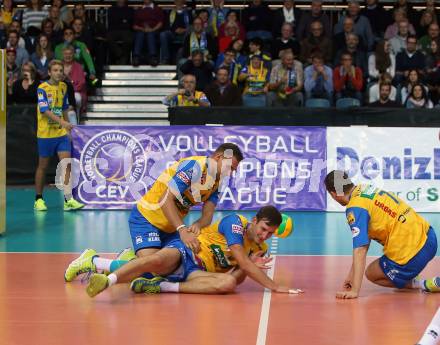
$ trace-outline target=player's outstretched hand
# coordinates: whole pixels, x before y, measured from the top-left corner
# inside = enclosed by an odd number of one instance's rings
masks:
[[[358,293],[353,291],[341,291],[336,293],[336,298],[341,299],[354,299],[358,297]]]
[[[266,270],[271,268],[273,266],[269,264],[273,259],[272,257],[268,256],[264,256],[264,252],[262,251],[261,251],[251,254],[250,259],[257,267],[263,270]]]
[[[303,290],[299,289],[294,289],[284,286],[278,286],[276,290],[273,291],[279,293],[296,294],[300,294],[304,292]]]
[[[200,243],[196,235],[192,232],[187,229],[189,228],[185,228],[180,231],[179,230],[180,237],[183,243],[188,247],[195,253],[198,253],[200,249]]]

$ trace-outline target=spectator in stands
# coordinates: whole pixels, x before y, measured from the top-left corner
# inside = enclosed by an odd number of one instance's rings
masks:
[[[225,52],[218,55],[215,67],[216,69],[220,67],[223,63],[226,58],[226,54],[228,50],[232,50],[234,53],[234,63],[238,66],[240,71],[247,63],[247,56],[244,54],[243,49],[243,41],[239,39],[235,39],[237,40],[232,41],[230,45],[226,50]]]
[[[54,25],[53,29],[56,31],[62,31],[64,28],[65,24],[61,19],[60,14],[61,16],[60,10],[61,9],[57,6],[52,5],[49,10],[48,19],[52,20],[52,21]]]
[[[235,52],[232,48],[228,48],[224,53],[224,58],[222,63],[218,66],[217,70],[220,68],[226,69],[228,72],[228,76],[229,80],[232,84],[237,85],[238,83],[238,76],[244,65],[241,65],[235,61]]]
[[[109,30],[107,34],[107,38],[109,49],[111,64],[124,65],[128,64],[130,57],[131,48],[133,43],[133,35],[132,31],[134,14],[134,10],[128,6],[127,0],[119,0],[108,9],[108,24]]]
[[[40,31],[41,24],[44,19],[48,16],[47,10],[43,8],[43,0],[26,0],[26,8],[23,13],[22,22],[23,29],[28,32],[29,28],[33,27],[35,30]]]
[[[365,16],[369,21],[374,36],[376,41],[382,39],[386,30],[387,24],[390,20],[388,14],[378,0],[366,0],[366,6],[361,11],[361,15]]]
[[[249,56],[248,60],[246,64],[247,66],[250,62],[250,58],[251,59],[253,55],[260,55],[266,67],[270,69],[271,67],[271,59],[270,55],[266,54],[262,51],[263,45],[263,41],[260,37],[255,37],[249,41]]]
[[[346,16],[343,22],[343,31],[340,32],[334,35],[334,40],[333,38],[334,43],[333,47],[335,51],[342,50],[346,50],[347,48],[346,42],[348,34],[354,34],[358,36],[359,42],[359,47],[365,51],[366,51],[368,47],[367,45],[360,36],[357,35],[354,29],[354,20],[350,17]]]
[[[297,60],[295,60],[294,55],[291,51],[284,51],[281,56],[281,64],[276,65],[271,71],[269,89],[271,91],[268,96],[268,105],[273,106],[282,106],[286,107],[297,106],[302,106],[303,102],[303,96],[302,92],[304,80],[303,69],[302,63]]]
[[[223,35],[218,37],[218,40],[219,52],[224,52],[226,48],[228,48],[230,44],[233,40],[238,39],[240,34],[240,29],[237,23],[232,21],[228,22],[226,22],[226,24],[224,28],[224,33]]]
[[[63,60],[63,50],[65,46],[70,45],[74,46],[75,52],[75,60],[83,66],[84,70],[86,65],[88,73],[88,78],[92,81],[96,79],[96,75],[95,68],[92,58],[85,44],[81,42],[74,39],[74,31],[70,27],[66,27],[63,32],[64,42],[56,46],[55,51],[55,58],[59,60]]]
[[[84,70],[80,64],[74,60],[74,56],[75,50],[73,46],[68,45],[63,48],[63,54],[64,74],[66,77],[72,84],[74,88],[75,96],[75,107],[78,116],[84,112],[86,108],[87,104],[87,87]]]
[[[410,70],[416,69],[420,75],[424,75],[425,63],[425,59],[424,55],[421,51],[417,50],[417,40],[415,36],[407,36],[407,48],[396,55],[396,82],[399,83],[403,81],[408,75]]]
[[[201,19],[202,21],[202,27],[207,33],[209,29],[209,13],[207,9],[200,9],[202,10],[198,10],[197,13],[196,17]]]
[[[312,56],[312,65],[305,68],[304,73],[304,87],[306,99],[317,98],[323,98],[328,100],[332,105],[333,95],[333,74],[332,69],[324,64],[324,60],[322,55],[318,52]]]
[[[410,23],[414,23],[416,22],[417,14],[410,4],[409,5],[407,0],[396,0],[395,4],[394,5],[394,9],[401,10],[402,10],[405,15],[408,19]]]
[[[239,81],[245,82],[245,87],[243,93],[243,105],[250,107],[262,107],[266,106],[266,95],[268,91],[268,87],[270,74],[268,68],[266,68],[261,55],[256,54],[251,57],[249,65],[245,66],[240,73],[239,77]]]
[[[77,125],[79,121],[79,118],[77,114],[75,92],[74,88],[72,84],[64,74],[62,81],[66,84],[67,88],[68,108],[67,113],[69,122],[73,125]]]
[[[44,80],[48,79],[48,68],[49,62],[53,59],[54,53],[48,38],[45,34],[41,34],[38,39],[36,47],[36,51],[31,55],[31,61],[35,66],[37,70],[37,76],[39,80]]]
[[[360,14],[360,6],[358,1],[349,1],[348,6],[347,12],[346,16],[342,16],[337,24],[336,24],[334,32],[336,34],[343,31],[344,20],[347,16],[353,19],[354,25],[354,31],[362,40],[362,42],[365,46],[367,51],[373,50],[374,41],[374,37],[369,20],[364,16]]]
[[[263,0],[252,0],[251,4],[249,4],[249,7],[245,8],[243,12],[243,23],[247,31],[247,38],[252,39],[258,37],[265,41],[268,41],[272,39],[272,12],[267,5],[268,4],[263,3]]]
[[[379,79],[375,84],[371,85],[371,86],[368,91],[368,101],[370,104],[375,102],[379,100],[380,98],[380,85],[383,84],[392,84],[392,80],[393,80],[392,76],[387,72],[383,72],[385,73],[380,74]],[[397,101],[397,88],[391,85],[389,98],[393,101]]]
[[[165,97],[162,103],[168,106],[198,106],[207,107],[211,105],[208,99],[204,93],[200,91],[195,91],[196,83],[196,77],[193,75],[185,75],[180,79],[181,87],[177,92]]]
[[[438,24],[436,23],[432,23],[434,24],[429,25],[428,34],[420,38],[419,42],[419,46],[422,51],[426,54],[430,51],[431,47],[431,42],[434,41],[439,41],[440,39],[440,29]]]
[[[318,0],[312,0],[311,5],[311,12],[304,12],[300,19],[298,27],[296,34],[299,41],[301,41],[309,36],[311,32],[311,23],[318,21],[322,24],[323,31],[323,35],[329,39],[331,38],[332,32],[330,21],[329,17],[323,12],[322,7],[322,1]]]
[[[157,51],[157,43],[159,32],[163,25],[164,19],[164,15],[161,9],[150,0],[144,0],[144,6],[140,9],[136,10],[134,14],[134,23],[133,28],[135,32],[134,37],[133,66],[139,66],[142,53],[142,48],[145,42],[147,43],[148,56],[149,62],[152,66],[157,66],[159,62]]]
[[[398,31],[397,35],[390,39],[389,40],[393,53],[396,55],[400,52],[406,49],[406,41],[408,36],[410,35],[409,30],[409,22],[405,19],[401,21],[400,21],[398,25]]]
[[[21,67],[24,63],[29,61],[29,56],[27,50],[19,46],[18,45],[19,36],[16,30],[10,30],[8,33],[8,38],[7,47],[10,48],[14,48],[16,52],[16,62],[17,66]]]
[[[386,40],[383,40],[377,43],[375,52],[369,56],[368,63],[368,71],[371,82],[378,79],[380,75],[386,72],[391,76],[391,79],[394,78],[396,66],[396,58],[393,52],[392,52],[390,43]]]
[[[421,79],[418,70],[414,69],[409,71],[408,76],[403,84],[403,86],[401,89],[401,96],[400,98],[403,105],[411,92],[413,87],[417,84],[421,84]],[[427,93],[428,92],[428,88],[429,87],[425,86],[424,87]]]
[[[288,23],[283,23],[281,30],[281,37],[277,37],[275,41],[273,42],[272,47],[272,59],[276,60],[281,58],[281,54],[286,51],[290,50],[295,56],[300,56],[300,46],[298,41],[294,38],[293,33],[293,29],[292,25]]]
[[[427,0],[426,3],[426,11],[431,12],[433,15],[435,22],[439,23],[440,21],[439,14],[436,9],[436,7],[435,0]]]
[[[210,84],[213,79],[213,75],[214,67],[210,61],[204,61],[203,53],[200,51],[193,51],[190,59],[189,59],[179,68],[183,75],[187,75],[190,74],[195,76],[197,81],[196,86],[196,91],[202,91]]]
[[[426,56],[425,63],[426,63],[426,67],[425,71],[426,79],[431,97],[431,98],[436,105],[440,98],[440,56],[439,41],[433,40],[429,51]]]
[[[362,105],[362,97],[363,77],[362,70],[358,67],[353,64],[353,58],[350,52],[344,52],[341,56],[340,65],[335,68],[333,72],[333,83],[335,92],[335,96],[336,100],[343,98],[357,98]]]
[[[15,31],[18,33],[19,37],[19,39],[18,46],[25,49],[32,43],[28,42],[28,38],[27,35],[23,35],[21,25],[19,21],[14,19],[9,26],[8,32],[11,31]],[[6,42],[6,47],[9,47],[9,42]]]
[[[404,21],[407,22],[407,29],[406,34],[408,34],[415,35],[415,31],[413,26],[409,21],[404,10],[402,9],[395,9],[394,12],[394,23],[389,25],[387,28],[385,32],[384,38],[389,40],[393,38],[398,35],[401,30],[401,28],[400,23]]]
[[[417,85],[414,85],[409,95],[404,104],[406,108],[433,108],[433,104],[431,100],[429,98],[426,90],[424,86],[420,84],[415,84]]]
[[[379,84],[380,90],[380,96],[378,100],[369,104],[370,107],[393,108],[399,108],[402,106],[401,105],[390,97],[391,93],[392,86],[391,83],[381,83]]]
[[[30,62],[25,62],[21,67],[21,72],[20,79],[15,81],[12,87],[12,96],[13,102],[18,103],[22,103],[37,104],[37,90],[39,83],[37,79],[37,72],[35,66]]]
[[[16,10],[14,7],[13,0],[3,0],[2,4],[0,8],[0,30],[4,30],[6,31],[11,23],[15,14]]]
[[[437,21],[435,15],[431,11],[425,10],[422,14],[419,25],[418,25],[416,30],[417,34],[417,37],[420,38],[426,35],[428,35],[429,28],[431,24],[437,24]]]
[[[84,24],[84,23],[81,18],[75,18],[72,22],[72,28],[74,32],[74,39],[81,42],[85,44],[89,50],[92,50],[93,45],[94,45],[92,33],[86,30]]]
[[[280,37],[282,33],[282,26],[285,22],[292,26],[293,30],[298,27],[299,20],[301,16],[302,12],[300,9],[295,7],[293,0],[283,0],[283,6],[274,13],[273,18],[273,26],[272,31],[273,33],[273,37]]]
[[[64,0],[52,0],[51,5],[51,7],[57,7],[60,9],[60,13],[59,17],[64,24],[68,25],[72,22],[73,18],[72,12],[69,8],[64,2]],[[62,27],[61,30],[63,29]]]
[[[48,38],[49,42],[50,42],[52,47],[56,47],[58,44],[62,42],[63,38],[63,33],[61,32],[55,32],[53,29],[53,22],[48,18],[46,18],[42,23],[42,33],[44,33]]]
[[[188,32],[192,21],[192,17],[191,10],[186,7],[186,0],[174,0],[175,7],[170,12],[166,29],[160,33],[160,38],[161,52],[160,63],[164,65],[168,64],[176,58],[176,54],[172,54],[171,48],[173,44],[176,48],[182,46],[185,36]]]
[[[19,77],[20,69],[17,65],[16,62],[16,52],[15,48],[7,48],[6,51],[6,57],[7,89],[7,102],[8,104],[12,102],[12,87],[14,83],[18,78]]]
[[[183,43],[183,58],[188,59],[191,55],[193,51],[197,50],[202,52],[204,56],[204,61],[212,61],[217,55],[217,45],[215,41],[212,36],[203,29],[203,24],[202,19],[197,17],[193,21],[193,26],[192,31],[188,34],[186,36]]]
[[[237,86],[230,82],[229,71],[226,67],[219,67],[216,73],[216,80],[214,81],[206,88],[205,93],[209,100],[212,106],[242,106],[242,100],[241,93]]]
[[[310,65],[312,62],[312,55],[318,53],[323,56],[325,64],[330,65],[332,64],[332,43],[330,39],[324,35],[323,26],[320,21],[314,21],[310,27],[311,31],[311,35],[305,38],[301,42],[301,47],[300,60],[306,65]]]
[[[349,34],[346,38],[346,50],[339,50],[336,54],[334,64],[335,65],[339,64],[341,60],[343,52],[347,52],[350,53],[353,61],[353,64],[361,69],[362,73],[366,79],[368,68],[367,53],[361,48],[359,46],[358,36],[354,34]]]
[[[220,26],[226,22],[227,14],[228,16],[229,9],[224,7],[224,0],[211,0],[211,6],[208,10],[209,15],[208,20],[208,27],[207,32],[209,32],[214,38],[218,37]]]
[[[237,12],[233,11],[229,11],[227,15],[226,20],[220,27],[219,30],[219,39],[221,39],[224,35],[225,37],[225,27],[230,23],[235,23],[238,27],[239,31],[237,39],[238,38],[244,41],[246,37],[246,30],[244,26],[239,22]]]

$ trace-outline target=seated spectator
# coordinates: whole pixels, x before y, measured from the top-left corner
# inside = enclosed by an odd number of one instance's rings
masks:
[[[350,53],[352,57],[354,66],[359,67],[361,70],[363,75],[367,76],[368,67],[367,54],[364,50],[359,47],[359,41],[357,35],[353,34],[349,34],[346,39],[346,49],[337,51],[335,57],[334,64],[335,66],[339,64],[343,53],[346,52]]]
[[[370,51],[373,49],[374,41],[374,37],[369,20],[364,16],[360,14],[360,6],[358,1],[349,1],[346,16],[342,16],[339,21],[335,26],[334,33],[337,34],[344,31],[343,27],[345,18],[349,17],[353,20],[354,28],[354,33],[359,37],[359,41],[366,51]]]
[[[427,10],[425,10],[422,14],[419,25],[418,26],[416,31],[417,33],[417,37],[420,38],[424,36],[429,34],[429,28],[431,24],[437,24],[437,21],[433,13]]]
[[[11,24],[13,19],[16,12],[16,10],[14,7],[13,0],[3,0],[0,9],[0,33],[3,32],[5,33],[9,28],[10,24]]]
[[[133,30],[135,31],[134,40],[133,62],[133,66],[139,66],[143,52],[142,52],[145,42],[147,45],[148,59],[148,63],[155,67],[159,63],[158,59],[157,42],[159,38],[159,34],[164,22],[164,16],[163,11],[150,0],[144,0],[144,6],[141,8],[136,10],[134,14],[134,21]]]
[[[224,54],[224,58],[223,62],[219,65],[217,69],[222,68],[227,70],[228,72],[228,78],[231,83],[235,85],[239,84],[238,83],[238,76],[244,65],[241,65],[235,61],[235,51],[230,48],[226,50]]]
[[[401,21],[400,21],[398,25],[398,33],[393,38],[389,39],[389,41],[391,45],[391,49],[396,56],[399,52],[400,52],[406,49],[406,41],[409,35],[409,23],[406,19]]]
[[[18,46],[27,50],[31,45],[31,42],[29,42],[29,38],[27,35],[23,35],[21,25],[19,21],[14,19],[9,26],[7,33],[10,31],[15,31],[18,33],[19,39]],[[6,47],[10,46],[9,42],[6,42]],[[6,41],[7,39],[7,34],[6,35]]]
[[[13,102],[18,103],[22,103],[37,104],[37,91],[39,82],[36,78],[37,76],[37,72],[35,66],[30,62],[25,62],[21,67],[21,74],[19,79],[15,81],[12,87],[12,98]]]
[[[312,62],[312,56],[319,52],[323,56],[325,64],[332,65],[332,43],[330,39],[324,34],[322,22],[316,21],[311,23],[310,29],[312,33],[301,41],[301,47],[300,60],[306,65],[310,65]]]
[[[47,36],[45,34],[41,34],[38,39],[36,47],[36,51],[31,55],[31,61],[35,66],[37,70],[37,76],[39,80],[48,80],[48,68],[49,62],[53,59],[54,53],[51,46]]]
[[[390,98],[392,86],[391,83],[382,83],[380,84],[379,85],[380,91],[380,95],[378,100],[374,102],[369,104],[370,107],[393,108],[400,108],[401,104]]]
[[[219,37],[220,38],[224,36],[225,36],[225,28],[228,23],[235,23],[238,27],[239,30],[237,39],[241,39],[243,42],[246,38],[246,30],[244,26],[239,22],[237,12],[233,11],[229,11],[226,17],[226,21],[220,26],[218,35]]]
[[[211,0],[211,6],[208,10],[209,15],[208,20],[208,26],[207,30],[214,38],[218,37],[220,26],[226,22],[226,18],[230,9],[224,7],[224,0]]]
[[[23,12],[22,21],[23,30],[28,31],[32,27],[39,31],[42,21],[48,16],[48,12],[43,6],[43,0],[26,0],[26,7]]]
[[[65,23],[61,20],[60,15],[61,17],[60,8],[57,6],[52,5],[49,10],[49,13],[47,19],[49,19],[53,22],[54,26],[53,27],[54,31],[62,32],[65,26]]]
[[[425,59],[424,55],[421,51],[417,50],[417,40],[415,36],[407,36],[407,48],[403,51],[397,54],[396,59],[396,74],[395,78],[397,83],[402,82],[408,75],[410,70],[416,69],[419,74],[423,75],[425,67]]]
[[[369,20],[375,40],[378,40],[383,38],[386,28],[390,19],[388,14],[378,0],[366,0],[366,5],[361,11],[361,15],[365,16]]]
[[[218,40],[219,52],[224,52],[226,48],[228,48],[231,42],[239,38],[240,29],[239,28],[238,24],[234,22],[227,22],[224,28],[224,35],[218,37]]]
[[[394,5],[394,9],[396,10],[400,10],[403,12],[410,22],[416,22],[415,20],[417,16],[417,14],[413,7],[409,4],[407,0],[396,0]]]
[[[298,27],[295,31],[296,31],[297,40],[301,41],[309,36],[312,32],[311,27],[312,23],[317,21],[322,24],[322,35],[330,39],[332,35],[332,31],[329,17],[323,12],[322,7],[322,1],[318,0],[311,0],[311,10],[303,13],[300,19]]]
[[[250,40],[254,38],[258,37],[265,41],[268,41],[272,39],[272,12],[267,5],[263,3],[263,0],[252,0],[248,7],[245,8],[243,12],[243,23],[247,31],[246,37]]]
[[[239,39],[233,41],[225,52],[218,55],[215,67],[217,69],[221,66],[224,61],[226,57],[225,55],[228,50],[232,50],[235,54],[234,58],[236,65],[240,66],[240,71],[247,63],[248,58],[247,57],[245,53],[244,55],[243,48],[243,41]]]
[[[42,33],[46,35],[47,36],[50,43],[51,43],[51,47],[55,47],[63,41],[63,33],[61,32],[55,32],[53,29],[53,22],[48,18],[46,18],[42,23]]]
[[[436,23],[432,23],[434,24],[429,25],[428,34],[420,38],[419,42],[419,46],[423,53],[427,54],[430,50],[432,41],[439,41],[440,39],[440,29],[438,24]]]
[[[372,85],[371,86],[368,90],[368,101],[370,104],[375,102],[379,100],[380,98],[380,85],[383,84],[391,84],[393,79],[391,75],[389,73],[385,72],[380,75],[378,82]],[[393,101],[397,101],[397,91],[396,87],[392,86],[391,86],[389,98]]]
[[[271,57],[263,52],[262,49],[263,45],[263,41],[259,38],[258,37],[251,39],[249,42],[249,54],[248,59],[246,65],[250,65],[250,59],[251,59],[253,55],[260,55],[266,67],[270,70],[271,66]]]
[[[335,51],[342,50],[342,51],[347,49],[346,42],[347,38],[349,34],[354,34],[358,36],[359,42],[359,47],[365,51],[367,51],[367,46],[365,42],[363,42],[363,39],[355,33],[354,28],[354,20],[350,17],[345,17],[344,21],[343,22],[343,31],[338,33],[334,35],[334,40],[333,38],[334,43],[333,47]]]
[[[172,54],[171,46],[176,43],[179,47],[183,44],[185,36],[189,31],[192,18],[191,10],[186,7],[186,0],[174,0],[175,7],[170,12],[166,29],[160,33],[160,38],[161,52],[160,63],[164,65],[168,64],[176,58],[176,54]]]
[[[197,82],[196,87],[196,91],[202,91],[210,84],[213,79],[213,74],[214,68],[211,62],[207,62],[203,60],[203,53],[199,51],[193,51],[191,58],[186,61],[180,68],[180,71],[185,75],[190,74],[195,76]]]
[[[343,52],[341,58],[340,65],[335,68],[333,74],[333,83],[335,92],[335,96],[336,100],[343,98],[355,98],[359,100],[362,105],[363,102],[362,95],[361,91],[363,86],[363,79],[362,70],[358,67],[354,67],[352,55],[348,52]]]
[[[370,80],[371,81],[377,80],[381,74],[385,72],[389,73],[389,75],[394,79],[396,64],[396,58],[393,52],[392,53],[390,42],[385,40],[379,42],[376,46],[375,53],[371,54],[368,60],[368,69]]]
[[[72,22],[73,18],[72,12],[68,6],[64,2],[64,0],[52,0],[51,7],[58,7],[60,11],[59,19],[66,25],[68,25]],[[61,28],[61,32],[62,30],[64,28]]]
[[[266,106],[266,95],[268,91],[268,87],[270,74],[263,61],[261,55],[256,54],[251,57],[249,65],[243,68],[239,76],[239,81],[245,82],[245,87],[243,93],[243,105],[250,107],[262,107]]]
[[[294,54],[290,51],[284,51],[281,56],[281,63],[274,67],[271,72],[269,88],[270,91],[268,105],[271,106],[287,107],[296,106],[302,106],[303,102],[303,96],[302,92],[304,80],[302,63],[294,59]]]
[[[426,56],[425,62],[426,66],[425,70],[426,80],[433,103],[437,104],[440,99],[440,49],[438,41],[434,40],[431,43],[431,47],[429,51]]]
[[[407,28],[409,34],[414,35],[416,34],[415,30],[413,26],[409,21],[407,16],[404,10],[400,9],[395,9],[393,13],[394,21],[394,23],[388,26],[385,32],[384,39],[390,40],[399,34],[400,28],[400,24],[403,20],[404,21],[408,23]]]
[[[94,43],[94,39],[91,32],[86,30],[84,23],[81,18],[75,18],[72,22],[72,28],[74,32],[74,39],[83,43],[87,46],[88,49],[93,51]]]
[[[84,70],[80,64],[74,60],[74,47],[70,46],[66,46],[63,50],[63,54],[64,74],[66,77],[72,84],[74,88],[75,96],[75,103],[78,116],[86,111],[87,103],[87,87]]]
[[[414,85],[411,91],[404,104],[405,107],[410,109],[417,108],[433,108],[433,104],[431,100],[429,98],[426,90],[424,86],[420,84],[415,84],[417,85]]]
[[[217,71],[216,76],[216,80],[214,81],[206,88],[205,93],[209,100],[212,106],[242,106],[242,100],[241,93],[237,86],[231,83],[229,77],[229,70],[224,67],[220,67]]]
[[[276,60],[281,58],[281,54],[287,51],[291,51],[295,56],[299,56],[300,52],[300,46],[298,42],[293,35],[293,29],[292,24],[286,23],[282,25],[281,32],[281,37],[277,37],[272,45],[272,59]]]
[[[14,30],[10,30],[8,33],[8,38],[7,47],[10,48],[14,48],[16,52],[16,62],[17,66],[21,67],[23,64],[29,61],[29,55],[25,48],[18,46],[19,38],[18,32]]]
[[[315,98],[324,98],[328,100],[332,105],[333,93],[333,74],[332,69],[328,66],[324,65],[324,61],[322,55],[316,52],[312,57],[312,65],[305,68],[304,73],[304,87],[306,99]]]
[[[273,16],[273,24],[272,31],[273,37],[281,37],[282,24],[287,23],[292,26],[293,30],[298,27],[299,22],[302,12],[299,8],[295,7],[294,0],[284,0],[283,5],[280,9],[276,10]]]
[[[400,98],[403,105],[411,92],[414,85],[419,84],[421,84],[420,76],[417,70],[413,69],[415,70],[410,70],[406,79],[401,89],[401,94]],[[424,86],[424,87],[427,93],[429,91],[428,90],[427,86]]]
[[[200,18],[202,21],[202,27],[204,31],[209,33],[212,37],[211,33],[207,32],[209,31],[209,13],[207,9],[200,9],[202,10],[198,10],[197,13],[196,18]]]
[[[440,21],[440,15],[436,9],[436,7],[435,0],[427,0],[426,3],[426,8],[425,10],[433,14],[434,22],[439,23]]]
[[[163,104],[170,107],[177,106],[198,106],[207,107],[211,105],[205,94],[203,92],[195,90],[196,84],[196,79],[194,75],[184,75],[181,80],[181,88],[177,92],[165,97],[163,101]]]
[[[63,50],[65,46],[70,45],[74,46],[75,52],[75,60],[81,64],[83,68],[87,67],[88,75],[89,79],[92,81],[96,79],[96,73],[94,64],[91,56],[85,44],[81,42],[74,39],[74,32],[70,27],[66,27],[63,32],[64,42],[56,46],[55,51],[55,58],[59,60],[63,60]]]
[[[184,39],[183,46],[183,58],[188,59],[191,55],[193,51],[200,51],[203,53],[205,61],[215,61],[213,60],[217,55],[217,45],[213,37],[204,30],[203,25],[202,19],[198,18],[193,19],[193,24],[192,31],[186,35]]]
[[[131,30],[133,26],[134,10],[128,6],[127,0],[119,0],[108,9],[108,24],[109,30],[107,34],[107,39],[111,64],[121,65],[125,65],[129,63],[131,49],[133,42],[133,34]]]
[[[7,80],[6,78],[7,84],[7,102],[9,105],[12,101],[12,87],[15,81],[18,80],[20,72],[20,68],[17,66],[16,61],[16,52],[15,48],[7,48],[6,51],[6,70],[7,76],[6,74]]]

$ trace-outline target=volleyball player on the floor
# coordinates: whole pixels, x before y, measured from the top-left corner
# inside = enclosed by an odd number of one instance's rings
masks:
[[[156,252],[170,241],[180,238],[185,245],[195,252],[199,251],[199,244],[197,237],[201,228],[208,226],[211,222],[218,199],[218,188],[223,178],[236,170],[243,156],[238,146],[231,143],[224,143],[218,147],[210,157],[204,156],[195,156],[184,158],[175,163],[161,174],[150,189],[132,210],[129,220],[130,233],[134,250],[138,257],[150,255]],[[72,280],[79,274],[89,271],[89,259],[97,254],[94,250],[87,250],[67,268],[64,279],[68,282]],[[185,225],[183,219],[187,214],[191,207],[203,202],[201,217],[189,227]],[[172,272],[176,267],[169,266]]]
[[[341,171],[332,171],[325,177],[325,186],[331,197],[341,205],[346,207],[346,215],[353,237],[353,263],[343,286],[345,291],[337,292],[336,297],[345,299],[358,298],[364,272],[368,280],[378,285],[390,287],[417,289],[428,292],[440,292],[440,277],[425,280],[417,277],[436,254],[437,248],[436,234],[430,224],[402,200],[393,194],[370,185],[354,185],[345,173]],[[383,245],[384,255],[370,264],[365,271],[367,251],[372,238]]]

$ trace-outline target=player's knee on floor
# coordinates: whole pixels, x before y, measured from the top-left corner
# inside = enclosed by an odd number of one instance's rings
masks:
[[[216,289],[218,293],[230,293],[234,292],[237,285],[236,279],[231,275],[229,274],[223,274],[217,278],[216,281]]]

